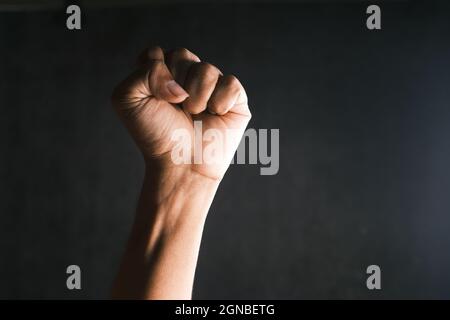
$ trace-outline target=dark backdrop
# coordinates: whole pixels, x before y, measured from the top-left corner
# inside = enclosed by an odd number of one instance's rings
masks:
[[[247,89],[253,116],[250,128],[280,128],[280,172],[274,176],[260,176],[258,165],[234,165],[228,171],[210,211],[201,248],[193,297],[199,298],[450,298],[450,169],[450,107],[450,7],[442,4],[402,2],[382,5],[382,31],[368,31],[365,26],[367,3],[335,3],[326,4],[181,4],[104,8],[83,7],[82,31],[68,31],[65,27],[65,9],[0,13],[0,143],[0,298],[106,298],[130,229],[143,172],[143,164],[136,148],[108,104],[112,86],[129,72],[140,49],[152,43],[168,48],[185,46],[206,60],[218,65],[227,73],[236,73]],[[72,263],[82,267],[82,291],[67,291],[65,268]],[[365,270],[372,263],[382,267],[382,291],[367,291]]]

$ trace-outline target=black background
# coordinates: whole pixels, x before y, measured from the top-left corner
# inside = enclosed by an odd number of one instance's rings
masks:
[[[65,26],[65,9],[0,13],[0,298],[107,298],[131,224],[144,168],[138,151],[110,107],[109,98],[113,86],[130,71],[138,53],[147,45],[158,44],[165,48],[186,47],[228,73],[236,74],[247,89],[253,116],[249,128],[280,128],[280,172],[274,176],[260,176],[258,165],[231,165],[211,208],[203,237],[193,298],[209,299],[392,298],[450,298],[450,169],[450,103],[450,5],[434,2],[399,2],[382,4],[382,31],[369,31],[365,25],[367,3],[334,2],[315,4],[235,3],[207,4],[159,4],[131,7],[82,7],[82,31],[68,31]],[[66,290],[66,266],[77,263],[82,269],[82,291]],[[382,291],[369,291],[366,287],[366,266],[377,263],[382,270]]]

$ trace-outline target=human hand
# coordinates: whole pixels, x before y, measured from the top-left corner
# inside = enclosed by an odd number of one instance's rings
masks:
[[[197,56],[186,49],[179,49],[166,53],[159,47],[153,47],[144,51],[139,57],[137,69],[115,88],[112,99],[113,105],[143,154],[147,166],[156,166],[165,170],[181,165],[185,173],[196,173],[215,180],[220,180],[228,167],[241,139],[243,133],[251,116],[248,106],[246,92],[237,78],[231,75],[224,75],[217,67],[201,61]],[[224,141],[203,142],[203,150],[208,143],[221,143],[220,161],[212,163],[198,163],[194,158],[194,121],[201,121],[203,133],[212,128],[219,131],[225,137]],[[191,162],[179,165],[175,165],[171,155],[177,144],[172,138],[175,131],[182,129],[189,134],[191,143],[189,147]],[[233,135],[226,134],[231,128]]]

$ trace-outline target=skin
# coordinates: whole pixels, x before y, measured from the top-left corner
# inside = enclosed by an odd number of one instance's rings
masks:
[[[166,53],[159,46],[147,49],[139,56],[136,69],[114,89],[111,103],[142,153],[145,163],[144,181],[132,230],[112,292],[113,298],[132,299],[190,299],[203,228],[211,204],[218,187],[238,146],[243,133],[251,117],[244,88],[235,76],[223,74],[217,67],[201,61],[197,56],[186,49],[177,49]],[[204,163],[176,164],[172,161],[171,154],[176,144],[171,137],[174,131],[181,128],[194,137],[194,121],[202,121],[203,132],[211,128],[224,132],[232,128],[237,134],[227,138],[220,161],[212,164]],[[194,155],[193,145],[190,153]]]

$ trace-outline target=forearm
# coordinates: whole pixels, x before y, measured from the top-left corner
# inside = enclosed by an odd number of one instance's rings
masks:
[[[134,224],[120,270],[113,289],[113,298],[169,299],[190,299],[203,228],[206,216],[218,186],[219,181],[208,178],[191,171],[181,169],[159,170],[149,169],[146,173]]]

